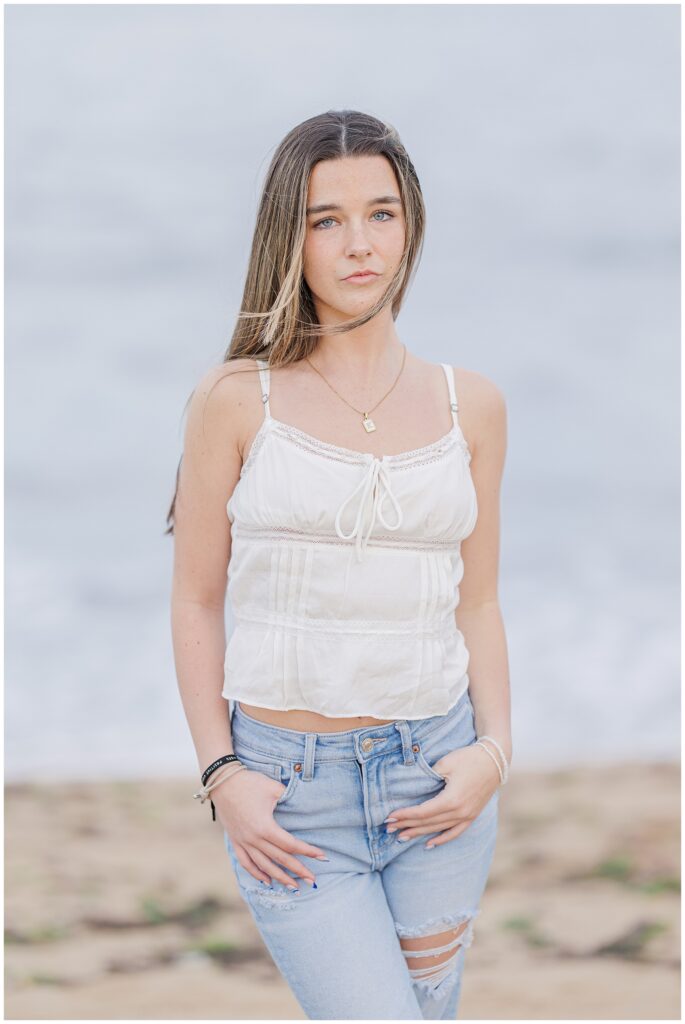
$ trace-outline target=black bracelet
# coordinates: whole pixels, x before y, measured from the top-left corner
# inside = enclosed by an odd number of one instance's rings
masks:
[[[207,768],[202,775],[202,784],[206,785],[207,781],[213,772],[217,770],[221,766],[228,763],[239,760],[236,754],[232,754],[230,755],[225,755],[216,760],[211,764]]]
[[[210,764],[201,777],[203,786],[205,785],[212,774],[220,767],[225,764],[240,761],[236,754],[232,754],[230,755],[225,755]],[[214,804],[210,796],[210,801],[212,816],[212,820],[216,822],[216,812]]]

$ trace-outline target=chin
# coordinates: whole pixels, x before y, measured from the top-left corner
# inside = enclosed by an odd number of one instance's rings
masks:
[[[353,319],[361,315],[373,304],[368,300],[362,303],[342,303],[331,300],[316,298],[314,307],[319,309],[319,319],[323,311],[337,319]]]

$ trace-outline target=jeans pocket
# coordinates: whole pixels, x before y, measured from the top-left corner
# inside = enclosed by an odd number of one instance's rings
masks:
[[[416,763],[430,778],[440,783],[446,783],[446,777],[441,775],[430,766],[419,745],[419,749],[416,753]],[[433,759],[436,761],[440,759],[443,755],[439,754]]]
[[[280,808],[288,801],[290,801],[298,787],[301,777],[301,773],[302,769],[301,765],[296,766],[295,762],[289,762],[281,761],[278,765],[278,781],[285,785],[285,789],[276,802],[276,807]]]
[[[282,784],[285,788],[278,798],[275,806],[279,807],[291,799],[300,778],[301,767],[298,771],[298,763],[276,758],[272,758],[261,752],[240,745],[235,751],[239,759],[249,770],[258,771]]]
[[[476,742],[477,738],[472,708],[465,712],[448,728],[438,727],[433,734],[429,734],[422,738],[413,740],[418,749],[415,754],[417,764],[425,774],[435,781],[446,782],[446,777],[437,772],[433,766],[441,759],[454,750],[469,746]]]

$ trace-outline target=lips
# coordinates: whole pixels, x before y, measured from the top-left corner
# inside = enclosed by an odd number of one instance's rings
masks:
[[[358,272],[348,276],[345,280],[356,279],[368,278],[378,276],[378,274],[369,270],[364,272]]]

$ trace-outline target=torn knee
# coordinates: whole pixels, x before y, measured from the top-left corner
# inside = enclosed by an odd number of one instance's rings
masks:
[[[438,985],[453,974],[457,974],[458,956],[472,944],[474,920],[479,911],[475,911],[453,915],[454,920],[443,918],[412,929],[396,925],[403,954],[407,962],[407,967],[414,983],[424,983],[422,987],[434,992]]]
[[[296,906],[296,897],[294,892],[279,882],[269,884],[260,882],[259,887],[251,887],[244,892],[249,903],[271,910],[293,911]]]

